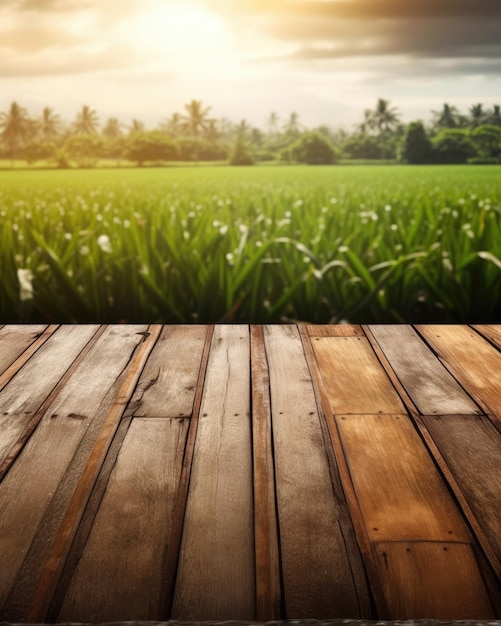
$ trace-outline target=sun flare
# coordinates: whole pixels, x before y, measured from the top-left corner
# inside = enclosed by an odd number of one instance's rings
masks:
[[[146,48],[153,48],[158,51],[166,50],[185,55],[192,56],[208,52],[219,46],[225,34],[223,24],[219,16],[205,9],[194,4],[165,3],[153,2],[150,8],[136,19],[134,25],[135,36],[138,44]]]

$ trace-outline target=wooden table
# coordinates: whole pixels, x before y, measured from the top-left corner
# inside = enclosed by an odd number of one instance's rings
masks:
[[[501,616],[501,326],[269,326],[53,325],[0,327],[0,618],[11,621],[99,622],[127,620],[267,620],[313,618],[401,619],[405,618],[488,619]]]

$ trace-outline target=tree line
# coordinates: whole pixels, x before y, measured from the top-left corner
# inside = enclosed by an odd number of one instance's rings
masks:
[[[243,119],[237,124],[226,118],[216,119],[210,115],[211,109],[198,100],[192,100],[185,105],[182,113],[175,112],[153,129],[149,129],[137,118],[127,127],[116,118],[109,118],[101,125],[97,112],[88,105],[82,106],[71,124],[64,124],[53,108],[45,107],[39,117],[31,117],[25,108],[14,101],[7,111],[0,113],[0,156],[13,160],[25,160],[29,165],[39,161],[50,162],[59,167],[92,167],[102,159],[128,160],[139,165],[172,161],[228,161],[232,164],[245,165],[267,161],[315,163],[335,163],[339,158],[357,160],[398,160],[409,163],[501,163],[501,112],[497,104],[491,110],[480,103],[472,106],[466,114],[446,102],[439,111],[433,111],[429,123],[419,120],[406,124],[402,124],[400,112],[387,100],[380,98],[373,109],[365,109],[361,120],[351,131],[333,129],[325,125],[310,129],[303,126],[296,111],[283,120],[274,112],[269,113],[264,129],[253,126]]]

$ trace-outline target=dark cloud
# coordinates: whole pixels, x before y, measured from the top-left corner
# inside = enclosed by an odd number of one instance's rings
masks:
[[[288,56],[289,60],[316,63],[329,60],[363,57],[375,60],[380,56],[398,56],[412,60],[423,58],[448,59],[496,59],[501,57],[501,0],[362,0],[348,0],[297,2],[281,2],[281,17],[267,15],[259,27],[275,39],[297,44],[296,51]]]

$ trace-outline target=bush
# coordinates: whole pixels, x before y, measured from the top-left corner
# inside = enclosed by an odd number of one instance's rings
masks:
[[[70,158],[76,159],[78,167],[87,168],[94,167],[96,164],[98,159],[102,156],[104,143],[102,138],[96,135],[74,135],[67,140],[64,147]]]
[[[421,121],[417,121],[409,124],[406,130],[401,149],[401,159],[410,164],[424,164],[433,162],[433,147]]]
[[[182,161],[210,161],[227,160],[229,151],[227,146],[223,144],[208,141],[202,138],[190,137],[178,138],[175,143],[177,147],[178,153],[176,159]]]
[[[312,165],[331,164],[335,164],[337,155],[335,149],[327,138],[318,132],[314,131],[306,134],[298,141],[287,148],[282,154],[285,158],[291,160]]]
[[[435,136],[432,141],[434,157],[435,162],[443,164],[462,164],[467,163],[469,159],[478,155],[474,145],[471,140],[467,131],[459,129],[444,129]]]
[[[237,141],[233,151],[230,157],[230,165],[241,165],[243,166],[254,165],[254,161],[247,148],[242,141]]]
[[[172,160],[176,158],[178,154],[177,146],[167,137],[164,134],[157,131],[135,133],[129,137],[124,150],[124,157],[137,163],[140,167],[147,161],[151,161],[155,162]]]
[[[44,141],[32,141],[24,146],[23,153],[24,158],[29,165],[37,161],[50,159],[55,154],[56,148],[55,143]]]

